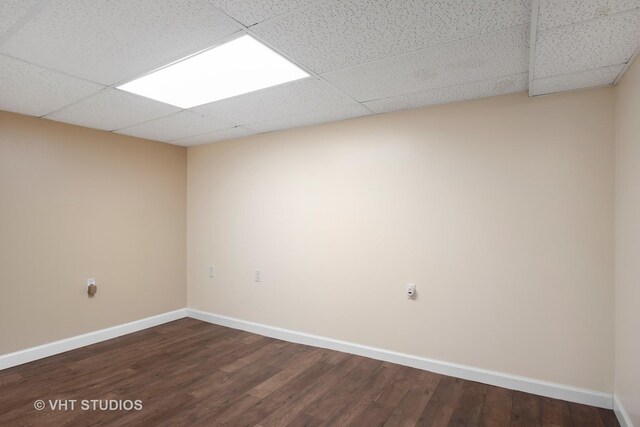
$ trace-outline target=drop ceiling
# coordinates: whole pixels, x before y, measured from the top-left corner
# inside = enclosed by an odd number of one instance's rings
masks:
[[[632,62],[640,44],[640,0],[154,0],[1,0],[0,5],[0,109],[93,128],[185,146],[207,143],[255,134],[399,110],[529,90],[530,96],[614,84]],[[311,77],[185,110],[115,89],[115,87],[188,55],[231,40],[248,33],[308,72]]]

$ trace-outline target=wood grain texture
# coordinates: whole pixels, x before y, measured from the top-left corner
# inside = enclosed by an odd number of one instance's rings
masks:
[[[619,425],[612,411],[532,395],[339,352],[280,341],[187,318],[9,369],[0,372],[0,425],[40,426],[45,425],[160,425],[297,426],[496,426],[585,426],[614,427]],[[142,400],[143,410],[82,410],[79,403],[84,399]],[[74,410],[35,410],[33,404],[37,400],[74,399],[78,401]]]

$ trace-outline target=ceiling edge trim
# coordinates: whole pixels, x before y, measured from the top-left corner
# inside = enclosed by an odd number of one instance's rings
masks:
[[[536,52],[537,36],[538,18],[540,5],[540,0],[532,0],[532,9],[531,13],[530,34],[529,57],[529,82],[528,93],[529,97],[535,96],[533,92],[534,83],[535,77],[534,73],[535,67]]]

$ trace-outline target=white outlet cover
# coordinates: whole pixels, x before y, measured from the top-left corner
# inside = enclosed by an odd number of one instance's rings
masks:
[[[407,284],[406,287],[406,296],[411,299],[415,298],[416,294],[416,285],[414,284]]]
[[[91,278],[87,279],[87,287],[91,285],[95,285],[96,283],[96,279],[94,278]]]

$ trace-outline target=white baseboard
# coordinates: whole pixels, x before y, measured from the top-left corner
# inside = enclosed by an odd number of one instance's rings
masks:
[[[189,312],[186,308],[177,310],[100,330],[53,342],[0,356],[0,370],[26,363],[78,348],[114,338],[182,318],[187,317]]]
[[[258,334],[287,341],[349,353],[429,371],[445,375],[539,395],[608,409],[613,409],[613,396],[607,393],[560,384],[457,364],[362,345],[256,323],[193,309],[187,309],[189,317],[215,324]]]
[[[174,311],[58,341],[0,356],[0,370],[29,362],[145,329],[185,317],[189,317],[207,322],[287,341],[344,352],[412,367],[450,376],[544,396],[608,409],[614,409],[622,427],[634,427],[618,398],[606,393],[549,382],[432,359],[392,351],[266,325],[192,309],[180,309]]]
[[[633,423],[630,418],[630,417],[624,408],[617,395],[613,395],[613,409],[618,420],[621,426],[622,427],[634,427]]]

